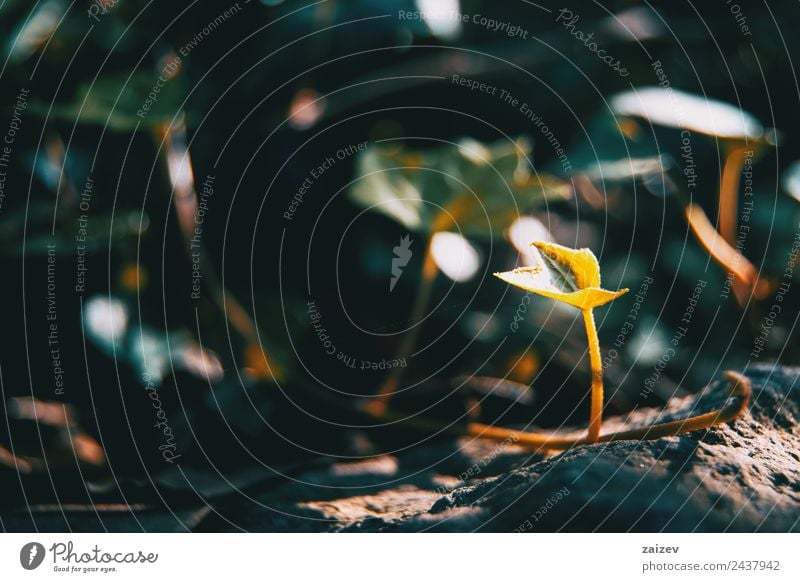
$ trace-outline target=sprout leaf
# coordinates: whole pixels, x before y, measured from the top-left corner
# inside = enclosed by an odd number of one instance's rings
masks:
[[[626,293],[628,289],[610,291],[602,288],[599,267],[596,257],[589,249],[571,249],[557,244],[544,242],[535,242],[531,244],[538,252],[538,262],[530,267],[519,268],[508,272],[494,274],[506,282],[531,292],[563,302],[583,310],[590,309],[607,303]]]

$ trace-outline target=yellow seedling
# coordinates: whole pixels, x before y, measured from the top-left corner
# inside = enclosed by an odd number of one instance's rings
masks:
[[[499,278],[517,287],[570,305],[582,311],[587,335],[592,376],[589,429],[587,433],[572,431],[539,431],[517,430],[474,422],[445,424],[440,421],[400,413],[386,408],[381,415],[384,420],[398,422],[423,430],[462,436],[473,436],[503,442],[511,442],[538,451],[569,449],[578,445],[625,440],[655,439],[703,429],[734,420],[747,409],[752,391],[750,379],[736,372],[727,371],[722,374],[729,383],[726,404],[719,409],[687,418],[602,433],[603,379],[600,349],[592,308],[606,304],[626,293],[627,289],[612,291],[602,288],[598,261],[589,249],[572,249],[546,242],[532,242],[537,260],[533,266],[495,274]]]
[[[570,249],[556,244],[544,242],[535,242],[531,245],[538,250],[541,261],[534,265],[495,275],[506,282],[531,292],[545,296],[578,308],[582,313],[588,341],[592,378],[590,419],[588,437],[590,441],[596,442],[599,438],[602,421],[603,393],[603,373],[600,349],[593,312],[593,308],[606,304],[627,293],[628,289],[610,291],[602,288],[599,265],[595,255],[588,249]]]
[[[384,406],[377,415],[372,409],[368,412],[386,421],[395,422],[424,431],[457,436],[471,436],[502,442],[510,442],[537,451],[565,450],[579,445],[626,440],[655,439],[703,429],[735,420],[747,409],[752,391],[750,379],[736,372],[727,371],[722,374],[729,383],[726,403],[721,408],[684,419],[661,422],[633,428],[606,432],[602,432],[603,386],[603,373],[599,341],[592,310],[627,293],[628,289],[610,291],[602,287],[598,261],[589,249],[573,249],[546,242],[533,242],[532,246],[536,254],[536,261],[532,266],[494,274],[499,278],[515,286],[572,306],[582,311],[587,336],[592,376],[589,432],[573,431],[535,431],[511,429],[473,421],[464,423],[449,423],[403,413]],[[498,384],[504,380],[490,379]],[[477,412],[477,407],[469,412]]]
[[[731,385],[730,395],[741,397],[740,402],[726,406],[722,409],[683,420],[663,423],[641,428],[601,435],[603,399],[603,373],[599,341],[592,309],[605,304],[627,293],[628,289],[613,291],[602,288],[598,261],[590,249],[572,249],[548,242],[535,242],[531,245],[538,253],[538,261],[532,266],[494,274],[499,278],[515,286],[578,308],[582,312],[587,336],[592,377],[590,415],[588,434],[584,437],[544,433],[514,431],[472,423],[467,433],[495,439],[513,437],[520,443],[547,449],[562,449],[581,444],[640,438],[658,438],[704,428],[734,419],[746,409],[751,390],[749,379],[730,371],[725,374]]]

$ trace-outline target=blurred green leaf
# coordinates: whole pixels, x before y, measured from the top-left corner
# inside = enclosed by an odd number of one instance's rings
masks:
[[[486,145],[476,141],[464,139],[457,143],[432,150],[411,151],[403,148],[382,145],[369,147],[358,159],[355,184],[350,191],[350,197],[359,206],[382,213],[415,232],[425,234],[448,230],[458,231],[467,236],[499,237],[514,220],[546,202],[570,197],[572,191],[569,183],[550,175],[535,172],[529,162],[530,145],[523,140]]]
[[[99,78],[81,85],[70,102],[61,104],[55,104],[49,112],[49,118],[74,123],[107,125],[109,129],[117,131],[132,131],[138,126],[150,127],[165,123],[171,123],[180,109],[183,98],[178,77],[162,82],[157,74],[137,71],[132,74],[117,74]],[[30,109],[43,117],[48,115],[49,105],[42,102],[32,101]]]

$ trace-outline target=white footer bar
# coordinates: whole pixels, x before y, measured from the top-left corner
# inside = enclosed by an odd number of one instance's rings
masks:
[[[180,576],[183,581],[216,579],[225,582],[240,580],[324,580],[328,582],[407,582],[462,579],[469,580],[578,580],[582,577],[619,582],[630,580],[800,580],[800,536],[794,534],[377,534],[5,534],[0,536],[0,580],[90,579],[95,580],[167,580],[169,576]]]

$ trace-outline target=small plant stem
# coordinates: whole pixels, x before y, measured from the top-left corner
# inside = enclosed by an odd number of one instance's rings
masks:
[[[715,230],[702,208],[695,204],[688,204],[685,208],[685,217],[693,232],[700,243],[716,262],[722,266],[736,278],[743,283],[752,287],[754,281],[757,277],[757,271],[750,261],[724,240]]]
[[[602,421],[603,399],[603,369],[599,342],[592,308],[582,310],[588,343],[592,381],[591,386],[591,394],[590,417],[588,435],[589,442],[597,442],[600,436]]]
[[[416,344],[421,328],[421,322],[429,303],[434,283],[438,270],[431,251],[432,236],[426,246],[423,261],[421,280],[410,316],[411,328],[403,337],[393,359],[402,360],[408,357]],[[397,366],[389,373],[379,389],[376,395],[367,405],[367,410],[373,415],[379,417],[384,416],[390,399],[393,394],[398,388],[403,375],[404,366]]]
[[[439,421],[407,416],[393,411],[387,411],[386,418],[396,420],[406,426],[426,431],[437,431],[458,436],[472,436],[526,447],[537,452],[568,449],[581,445],[626,440],[651,440],[703,429],[735,420],[747,409],[752,393],[752,384],[748,378],[736,372],[727,371],[722,374],[730,384],[728,395],[739,399],[730,401],[720,409],[685,419],[655,424],[601,435],[594,441],[587,436],[575,433],[543,432],[532,432],[505,428],[476,423],[446,425]]]
[[[750,150],[745,146],[733,148],[727,155],[721,179],[719,199],[719,230],[724,240],[731,246],[735,245],[736,237],[738,205],[738,193],[741,175],[745,160],[745,154]]]
[[[277,364],[268,360],[265,352],[263,336],[259,331],[253,318],[226,287],[217,275],[215,268],[209,263],[204,244],[191,241],[195,231],[195,220],[198,207],[198,197],[193,179],[190,184],[185,184],[180,187],[173,185],[174,191],[173,202],[184,243],[184,249],[191,260],[193,251],[198,256],[203,275],[203,286],[208,289],[212,299],[225,318],[247,343],[244,358],[249,367],[254,368],[262,379],[279,380],[283,373]],[[169,155],[181,156],[181,152],[176,147],[174,142],[176,129],[172,125],[160,124],[154,131],[154,139],[157,149],[163,150],[162,161],[166,179],[171,182],[169,171]],[[191,164],[188,148],[184,152],[187,164]]]
[[[753,264],[735,248],[728,244],[714,228],[702,208],[695,204],[688,203],[685,207],[684,211],[686,219],[697,239],[703,247],[717,263],[727,270],[734,278],[732,287],[738,303],[742,306],[746,304],[751,295],[758,299],[762,299],[768,296],[772,291],[772,284],[766,279],[759,278],[757,270]]]

